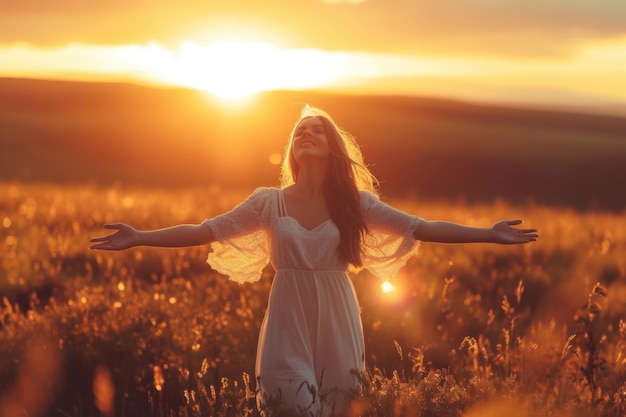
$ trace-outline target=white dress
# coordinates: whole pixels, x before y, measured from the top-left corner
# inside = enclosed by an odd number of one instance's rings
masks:
[[[287,214],[282,190],[275,188],[259,188],[241,204],[229,212],[203,222],[212,229],[217,241],[212,246],[208,261],[212,268],[238,282],[258,281],[262,269],[270,262],[276,271],[259,337],[255,372],[259,388],[258,402],[261,409],[273,399],[277,399],[288,408],[307,411],[307,416],[328,416],[342,413],[359,387],[358,373],[364,371],[364,341],[359,307],[354,288],[347,273],[348,265],[338,258],[339,231],[330,219],[309,231]],[[413,254],[418,244],[412,236],[422,220],[384,204],[373,194],[361,190],[361,201],[370,231],[362,248],[363,266],[381,278],[392,278]]]

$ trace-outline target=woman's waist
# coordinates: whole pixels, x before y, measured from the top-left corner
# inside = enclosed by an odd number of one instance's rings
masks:
[[[273,291],[285,291],[292,296],[302,291],[306,293],[308,298],[312,294],[319,293],[326,294],[325,289],[333,293],[348,291],[351,285],[351,281],[347,271],[335,269],[323,270],[297,269],[291,268],[277,269],[273,282]]]
[[[307,268],[287,267],[276,267],[276,275],[293,276],[311,277],[334,276],[343,276],[347,275],[347,268],[321,268],[311,269]]]

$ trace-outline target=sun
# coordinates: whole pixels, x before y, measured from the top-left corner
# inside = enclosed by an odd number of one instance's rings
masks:
[[[309,88],[322,85],[333,78],[333,66],[327,54],[318,50],[301,50],[281,49],[269,43],[259,42],[238,42],[222,42],[202,45],[192,42],[182,43],[177,51],[171,51],[167,60],[160,59],[152,68],[153,75],[162,81],[206,91],[224,99],[238,99],[258,92],[279,89],[290,89]]]

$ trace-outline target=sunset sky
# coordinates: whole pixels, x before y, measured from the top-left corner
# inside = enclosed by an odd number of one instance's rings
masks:
[[[622,0],[283,0],[110,0],[106,2],[87,0],[0,0],[0,76],[97,80],[118,80],[187,86],[207,90],[218,96],[236,98],[260,90],[310,88],[338,89],[364,93],[437,95],[482,101],[524,102],[626,108],[626,1]]]

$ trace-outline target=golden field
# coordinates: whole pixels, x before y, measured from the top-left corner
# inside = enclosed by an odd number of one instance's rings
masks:
[[[175,190],[141,187],[45,184],[0,182],[0,295],[0,408],[6,416],[21,408],[36,416],[255,416],[253,370],[256,339],[273,274],[270,267],[258,283],[238,285],[212,271],[205,261],[209,248],[166,249],[138,248],[119,253],[88,251],[89,238],[103,234],[102,224],[121,220],[142,228],[163,227],[178,223],[196,223],[231,208],[251,190],[227,190],[215,185]],[[540,241],[522,246],[422,244],[418,253],[395,280],[396,292],[382,294],[379,280],[363,271],[353,278],[361,302],[367,352],[368,375],[364,375],[363,392],[354,402],[351,416],[497,416],[505,412],[512,416],[624,416],[626,404],[626,212],[569,209],[530,203],[515,205],[497,199],[489,203],[405,199],[387,199],[392,205],[428,219],[441,219],[486,226],[501,218],[523,218],[526,225],[540,229]]]

